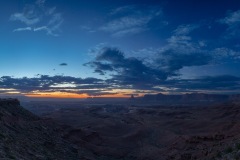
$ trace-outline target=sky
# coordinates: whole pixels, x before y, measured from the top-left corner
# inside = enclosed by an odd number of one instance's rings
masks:
[[[171,0],[89,0],[13,0],[10,1],[0,1],[0,83],[0,96],[16,96],[66,98],[107,97],[129,97],[130,95],[141,96],[145,94],[154,94],[158,93],[171,94],[198,93],[229,94],[240,94],[240,0],[210,0],[206,1],[200,0],[183,0],[179,1]]]

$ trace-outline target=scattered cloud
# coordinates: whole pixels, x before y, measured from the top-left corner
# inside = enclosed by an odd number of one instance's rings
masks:
[[[5,90],[11,88],[15,91],[17,91],[24,94],[39,93],[44,92],[64,92],[82,94],[84,93],[90,95],[100,94],[103,90],[104,92],[106,88],[110,86],[103,81],[104,80],[93,78],[85,78],[85,79],[68,76],[56,76],[40,75],[40,76],[32,78],[22,77],[24,78],[13,78],[15,77],[6,76],[0,77],[0,82],[1,90]]]
[[[10,21],[20,22],[26,26],[19,28],[13,30],[13,32],[28,31],[38,32],[39,31],[43,31],[47,33],[47,35],[58,36],[61,31],[60,28],[64,20],[61,13],[56,12],[56,7],[49,8],[45,6],[46,0],[37,0],[34,4],[30,4],[26,5],[25,6],[22,12],[15,13],[10,16]]]
[[[221,48],[217,48],[215,49],[211,52],[214,57],[216,61],[226,60],[230,60],[228,59],[239,61],[240,59],[240,53],[239,51],[235,51],[231,49],[223,47],[219,47]]]
[[[130,85],[127,83],[118,83],[117,80],[120,81],[120,77],[116,77],[111,79],[104,80],[93,78],[85,78],[85,79],[68,76],[55,76],[41,75],[41,76],[30,78],[24,77],[20,78],[16,78],[7,76],[0,77],[0,94],[20,93],[24,95],[29,94],[53,93],[51,92],[64,93],[85,94],[89,96],[110,95],[118,94],[120,93],[124,95],[135,94],[142,94],[163,92],[170,93],[202,92],[225,93],[230,93],[239,92],[240,88],[240,77],[233,76],[229,75],[215,76],[201,77],[194,79],[167,79],[158,83],[153,86],[151,84],[147,85],[136,85],[140,82],[144,82],[140,79],[131,79],[131,83],[135,82],[135,85]]]

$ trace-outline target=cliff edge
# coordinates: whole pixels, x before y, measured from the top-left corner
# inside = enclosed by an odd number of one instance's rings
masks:
[[[41,119],[30,112],[26,110],[20,106],[20,102],[16,99],[0,99],[0,159],[9,160],[7,159],[30,160],[34,159],[37,160],[45,160],[49,159],[54,160],[59,160],[61,159],[68,160],[78,159],[78,151],[73,145],[62,139],[61,134],[61,127],[57,125],[49,120],[45,120]]]

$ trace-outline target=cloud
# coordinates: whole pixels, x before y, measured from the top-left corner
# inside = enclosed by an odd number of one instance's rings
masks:
[[[58,65],[62,66],[68,66],[68,64],[66,63],[62,63]]]
[[[122,52],[116,48],[111,48],[107,47],[109,48],[103,48],[100,52],[96,57],[95,60],[84,65],[86,65],[92,67],[96,73],[98,73],[101,75],[110,74],[112,78],[108,80],[110,84],[112,83],[118,85],[128,85],[132,86],[129,88],[139,88],[137,89],[144,88],[152,88],[155,84],[160,82],[164,80],[166,80],[167,76],[166,73],[156,68],[151,67],[146,65],[140,60],[132,57],[126,58],[123,52]]]
[[[240,23],[240,10],[233,12],[231,12],[224,18],[218,21],[225,24],[226,24],[230,26],[231,25],[235,25],[236,23]]]
[[[173,75],[178,71],[184,67],[195,66],[200,66],[209,64],[212,59],[211,55],[208,54],[200,51],[201,50],[192,51],[194,52],[183,53],[179,53],[179,51],[175,50],[176,48],[172,49],[169,49],[159,53],[162,55],[157,59],[157,61],[159,64],[159,66],[168,72],[173,74]]]
[[[133,16],[129,16],[127,17],[123,17],[117,20],[112,21],[107,24],[104,26],[100,28],[100,30],[107,31],[107,32],[111,32],[122,31],[122,30],[134,28],[139,27],[144,27],[144,25],[145,25],[150,21],[151,17],[147,16],[146,17],[138,16],[140,17]]]
[[[96,95],[101,93],[107,89],[110,86],[103,81],[103,80],[95,78],[85,78],[85,79],[68,76],[54,76],[42,75],[38,77],[28,78],[27,77],[17,78],[6,76],[0,77],[0,90],[8,92],[10,88],[16,92],[19,92],[25,94],[31,94],[45,92],[59,92],[78,93],[76,94],[84,93],[90,95]]]
[[[192,37],[188,35],[188,34],[198,27],[194,25],[180,25],[175,31],[174,29],[173,35],[169,38],[167,40],[168,43],[157,51],[158,52],[155,58],[155,60],[159,67],[169,73],[169,75],[177,75],[177,72],[184,67],[194,66],[198,66],[210,64],[212,62],[213,58],[209,51],[204,48],[204,46],[198,43],[193,42]]]
[[[139,86],[143,86],[141,88],[149,89],[153,89],[155,85],[164,82],[168,79],[180,76],[180,70],[185,67],[198,66],[209,65],[220,61],[220,57],[217,61],[216,55],[219,50],[206,48],[205,43],[204,45],[198,41],[195,43],[190,35],[190,33],[201,26],[195,24],[179,25],[172,33],[174,33],[167,40],[166,45],[156,49],[152,48],[143,49],[136,52],[133,52],[136,58],[129,56],[125,56],[125,54],[116,48],[101,46],[96,50],[94,50],[96,56],[95,60],[92,61],[84,65],[92,67],[95,73],[99,73],[101,75],[107,75],[113,78],[111,82],[117,82],[121,84],[130,85],[134,88],[139,88]],[[232,55],[237,55],[237,53],[228,51]],[[121,28],[121,24],[117,29],[112,29],[115,31]]]
[[[89,26],[83,25],[81,25],[80,28],[81,30],[86,31],[90,33],[93,33],[97,31],[95,30]]]
[[[46,0],[38,0],[35,2],[38,6],[43,7],[44,7]]]
[[[131,11],[137,8],[136,7],[135,5],[128,5],[126,6],[122,6],[114,9],[109,13],[112,15],[120,14],[132,12]]]
[[[224,92],[228,93],[229,92],[239,92],[240,90],[240,85],[239,87],[240,81],[240,77],[229,75],[223,75],[219,76],[212,76],[202,77],[194,79],[178,79],[167,82],[165,86],[178,88],[178,91],[199,92],[197,91],[206,92],[216,92],[220,93]]]
[[[102,48],[106,47],[107,43],[103,42],[101,43],[100,43],[89,49],[88,48],[88,53],[87,54],[94,57],[102,50]]]
[[[228,48],[211,48],[207,47],[198,41],[194,42],[193,38],[189,34],[199,27],[199,25],[189,24],[187,25],[180,25],[172,32],[173,34],[167,40],[166,45],[156,49],[152,48],[143,49],[136,52],[134,52],[135,58],[130,56],[126,56],[123,52],[116,48],[101,46],[94,50],[96,56],[94,60],[84,65],[93,68],[95,73],[109,77],[107,80],[109,84],[113,84],[116,86],[140,90],[150,90],[154,91],[171,90],[177,91],[174,88],[175,83],[182,90],[187,87],[187,83],[183,88],[179,84],[186,82],[180,79],[180,70],[185,67],[202,66],[214,64],[220,64],[225,62],[229,58],[238,60],[240,56],[240,53]],[[208,89],[200,86],[201,82],[204,84],[207,79],[194,79],[192,85],[198,83],[198,89]],[[173,85],[170,85],[171,80],[178,79]],[[162,89],[169,85],[169,89]],[[142,56],[135,56],[140,54]],[[162,86],[159,88],[155,86]],[[210,85],[208,88],[211,89]]]
[[[111,11],[110,14],[111,19],[107,23],[100,27],[99,28],[100,31],[108,32],[109,33],[114,37],[122,37],[127,35],[131,35],[143,32],[147,30],[148,30],[149,24],[152,20],[157,19],[162,16],[161,15],[162,12],[160,8],[147,7],[147,9],[143,10],[136,6],[132,5],[133,6],[125,6],[117,8]]]
[[[173,29],[172,35],[166,40],[166,44],[158,48],[144,48],[140,50],[136,51],[130,51],[131,56],[135,56],[142,60],[145,65],[152,66],[159,69],[166,73],[167,77],[171,78],[180,76],[181,72],[180,71],[185,67],[204,66],[220,64],[220,65],[228,62],[238,62],[240,58],[240,53],[238,50],[225,47],[211,46],[208,43],[210,42],[196,40],[195,37],[192,37],[191,33],[200,27],[200,25],[192,24],[188,24],[186,25],[182,25],[178,26],[174,31]]]
[[[48,25],[51,29],[53,31],[59,30],[59,29],[63,22],[64,21],[62,17],[62,14],[58,13],[53,13],[55,14],[52,14],[51,18],[48,23]]]
[[[37,24],[40,20],[40,18],[35,16],[31,15],[33,13],[24,13],[26,14],[22,13],[16,13],[12,15],[11,14],[10,20],[13,21],[19,21],[25,23],[27,25],[32,25]]]
[[[174,30],[174,34],[177,35],[187,35],[193,31],[194,30],[198,28],[200,26],[193,24],[189,24],[187,25],[181,25],[177,27],[178,28]]]
[[[37,32],[39,31],[43,31],[47,33],[47,35],[58,36],[61,31],[60,28],[64,20],[61,13],[56,12],[56,7],[48,8],[47,8],[45,4],[46,0],[38,0],[33,4],[29,5],[25,5],[23,11],[19,13],[15,13],[10,16],[10,21],[14,21],[23,23],[26,26],[12,30],[15,32],[16,31],[27,31],[23,29],[25,28],[26,29],[27,27],[28,31],[31,31]]]
[[[170,93],[200,92],[207,93],[238,93],[240,90],[240,77],[228,75],[214,76],[201,77],[194,79],[167,79],[159,81],[152,83],[152,81],[142,78],[144,79],[134,79],[134,77],[121,77],[124,75],[119,75],[115,77],[109,79],[103,80],[95,78],[86,78],[84,79],[75,77],[67,76],[54,76],[42,75],[38,77],[26,78],[28,77],[17,78],[6,76],[0,77],[0,90],[1,94],[15,93],[28,94],[35,94],[55,92],[69,93],[80,94],[87,94],[88,96],[111,95],[120,93],[125,94],[142,94],[163,92]]]
[[[18,28],[13,30],[13,32],[17,32],[26,31],[32,31],[32,28],[30,27],[26,27],[24,28]]]
[[[140,33],[146,30],[148,30],[140,27],[138,28],[133,28],[117,31],[117,32],[112,34],[113,37],[122,37],[126,35],[130,35]]]
[[[174,73],[179,70],[186,66],[198,66],[205,65],[210,63],[212,59],[212,56],[206,52],[200,49],[190,45],[191,44],[187,44],[181,43],[183,44],[178,44],[171,46],[169,46],[159,51],[158,56],[156,59],[156,62],[159,63],[159,67],[163,68],[164,69],[168,72],[170,73]]]
[[[202,26],[201,25],[195,24],[189,24],[185,25],[180,25],[173,31],[171,36],[167,39],[167,44],[161,48],[155,49],[157,53],[153,56],[156,64],[171,75],[178,75],[178,71],[184,67],[199,66],[215,64],[220,64],[224,63],[228,61],[238,61],[240,58],[240,52],[230,48],[224,47],[208,47],[208,43],[207,45],[206,42],[194,40],[190,34],[195,30]],[[236,18],[233,18],[231,22],[236,21]],[[152,53],[155,50],[151,50]]]
[[[46,35],[51,35],[56,37],[59,36],[59,35],[54,32],[53,31],[53,30],[46,26],[42,26],[40,27],[34,28],[33,31],[35,32],[44,31],[48,34]]]
[[[86,63],[85,66],[89,65],[93,68],[97,68],[95,69],[95,73],[99,73],[100,75],[104,75],[105,73],[105,71],[113,71],[114,70],[112,66],[109,64],[104,64],[100,62],[95,61],[95,62]]]
[[[142,94],[163,92],[170,93],[201,92],[206,93],[238,93],[240,90],[240,77],[228,75],[215,76],[199,77],[195,79],[182,79],[176,78],[172,79],[158,78],[159,77],[157,73],[158,71],[144,65],[139,61],[135,59],[130,59],[126,58],[120,54],[117,59],[109,58],[108,54],[104,54],[99,58],[104,61],[106,60],[117,63],[116,60],[119,59],[123,61],[119,64],[115,65],[120,67],[114,67],[114,69],[121,69],[124,71],[119,71],[119,73],[115,75],[111,78],[105,80],[94,78],[82,78],[67,76],[54,76],[42,75],[35,77],[30,78],[26,77],[18,78],[7,76],[0,77],[0,94],[19,93],[24,95],[29,94],[34,94],[58,92],[66,93],[83,94],[87,94],[88,96],[111,95],[120,93],[124,95],[127,94]],[[133,69],[133,68],[138,66],[139,70]],[[127,66],[127,63],[131,63],[132,66]],[[104,68],[101,70],[109,70],[108,68]]]
[[[214,57],[216,61],[229,60],[229,59],[239,61],[240,57],[240,53],[239,51],[235,51],[231,49],[223,47],[219,47],[221,48],[216,48],[212,51],[211,52],[211,53]]]
[[[225,38],[239,38],[240,32],[240,10],[236,10],[238,11],[228,13],[228,15],[227,16],[223,18],[218,21],[219,23],[227,25],[228,27],[225,34]]]

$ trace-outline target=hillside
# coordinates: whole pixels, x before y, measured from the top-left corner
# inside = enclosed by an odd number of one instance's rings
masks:
[[[50,109],[52,106],[39,107],[38,110],[49,108],[49,112],[41,118],[22,108],[18,100],[14,99],[0,99],[0,159],[7,160],[13,159],[24,160],[82,160],[191,160],[195,159],[204,160],[221,160],[240,159],[240,107],[239,103],[227,103],[220,105],[208,107],[158,107],[154,106],[143,107],[115,105],[80,106],[75,103],[72,108],[65,102],[66,108]],[[39,103],[39,105],[49,104],[50,103]],[[52,119],[59,123],[54,122],[48,118]],[[38,107],[35,101],[35,107]]]
[[[240,105],[237,103],[230,102],[219,105],[204,107],[188,107],[150,106],[145,107],[114,105],[103,105],[70,107],[70,105],[64,104],[68,107],[54,110],[48,114],[44,114],[44,117],[52,118],[58,122],[64,124],[70,125],[75,129],[67,131],[64,137],[65,138],[85,150],[83,155],[91,158],[91,160],[180,160],[223,160],[240,159]],[[93,154],[86,155],[86,150]]]
[[[9,160],[7,159],[26,160],[58,160],[62,159],[67,160],[73,160],[78,159],[78,152],[76,148],[72,145],[61,138],[61,127],[48,120],[43,120],[21,107],[19,101],[15,99],[0,99],[0,159]]]

